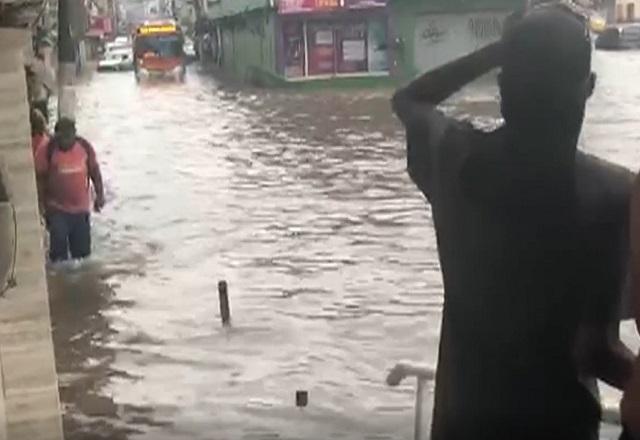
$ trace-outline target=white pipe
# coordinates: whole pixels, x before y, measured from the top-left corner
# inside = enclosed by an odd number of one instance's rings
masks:
[[[424,417],[423,410],[425,384],[430,380],[433,380],[435,375],[433,369],[411,365],[404,363],[399,363],[391,370],[387,377],[387,384],[390,386],[398,386],[406,377],[416,377],[417,382],[414,427],[414,440],[422,440],[426,438],[423,434],[424,425],[423,421]]]
[[[305,19],[303,22],[303,34],[304,56],[305,57],[304,64],[304,71],[303,76],[309,76],[309,58],[308,37],[307,33],[308,29],[307,22]]]
[[[424,388],[426,381],[420,377],[415,378],[417,382],[416,401],[415,409],[414,430],[414,440],[423,440],[423,428],[424,430],[423,421],[423,410],[424,392]]]
[[[435,370],[425,367],[421,367],[405,363],[399,363],[389,372],[386,381],[388,385],[394,387],[400,385],[402,381],[408,377],[415,377],[417,381],[414,426],[414,440],[425,440],[424,429],[424,415],[423,410],[425,387],[428,381],[435,379]],[[614,401],[614,403],[602,401],[603,411],[603,421],[613,425],[620,425],[620,414],[618,406]]]

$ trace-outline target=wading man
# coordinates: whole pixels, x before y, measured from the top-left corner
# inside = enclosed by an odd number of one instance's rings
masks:
[[[598,439],[600,405],[587,386],[596,376],[621,389],[629,378],[632,367],[632,355],[618,340],[619,303],[627,255],[626,231],[631,174],[576,150],[586,103],[596,83],[591,70],[591,42],[583,19],[564,7],[538,7],[517,21],[510,20],[502,40],[424,75],[394,95],[394,110],[406,128],[409,175],[432,206],[444,282],[445,298],[431,440],[485,439],[489,440]],[[444,115],[435,107],[467,84],[496,68],[501,68],[499,82],[504,125],[492,132],[484,132]]]
[[[76,135],[75,122],[69,119],[63,118],[56,124],[54,138],[45,146],[37,151],[36,160],[36,170],[40,200],[44,205],[41,209],[45,216],[50,236],[50,244],[49,257],[52,262],[64,261],[70,258],[79,259],[88,257],[91,252],[91,230],[90,221],[91,203],[90,182],[92,182],[96,193],[93,207],[97,213],[103,208],[105,202],[102,178],[94,149],[86,140]]]

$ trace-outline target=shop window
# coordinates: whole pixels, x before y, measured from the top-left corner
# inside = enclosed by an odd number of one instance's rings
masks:
[[[283,31],[285,40],[285,73],[287,77],[306,75],[311,76],[325,76],[330,75],[375,72],[388,72],[387,28],[383,19],[375,19],[370,21],[308,21],[305,26],[299,23],[285,26]],[[304,27],[306,27],[307,61],[305,56],[303,39]],[[304,73],[305,63],[308,69]]]
[[[386,24],[381,20],[373,20],[368,23],[368,38],[367,42],[368,54],[368,68],[369,72],[386,72],[389,70],[388,57],[388,38]]]
[[[309,75],[329,75],[335,73],[335,61],[336,55],[335,46],[334,29],[329,23],[308,23],[308,37]]]
[[[346,23],[335,28],[336,39],[338,52],[338,73],[347,73],[366,72],[368,69],[368,61],[366,27],[364,23]]]
[[[305,76],[305,56],[304,45],[303,26],[301,22],[288,22],[283,25],[284,47],[284,73],[286,78],[293,78]]]

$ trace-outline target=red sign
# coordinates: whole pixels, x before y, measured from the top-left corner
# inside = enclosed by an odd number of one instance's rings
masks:
[[[316,12],[336,9],[340,7],[340,0],[279,0],[278,6],[278,10],[280,14],[302,13],[307,12]]]
[[[89,20],[89,28],[87,32],[87,36],[91,37],[95,37],[102,38],[106,35],[112,34],[113,30],[112,21],[110,17],[106,16],[91,16]]]
[[[370,8],[385,7],[387,2],[386,0],[344,0],[346,8],[351,9],[365,9]]]

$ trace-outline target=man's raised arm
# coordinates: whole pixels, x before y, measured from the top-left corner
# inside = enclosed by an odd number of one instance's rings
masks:
[[[456,60],[434,70],[426,73],[405,87],[397,91],[393,98],[393,107],[394,111],[407,128],[414,123],[425,123],[424,112],[430,107],[435,107],[466,85],[500,65],[501,43],[494,43],[477,51]]]
[[[425,74],[395,93],[392,102],[394,112],[402,122],[406,130],[408,171],[412,179],[427,198],[431,199],[431,179],[433,163],[437,161],[434,151],[441,142],[449,122],[446,117],[436,110],[437,106],[464,86],[500,65],[501,51],[501,43],[495,43]]]

